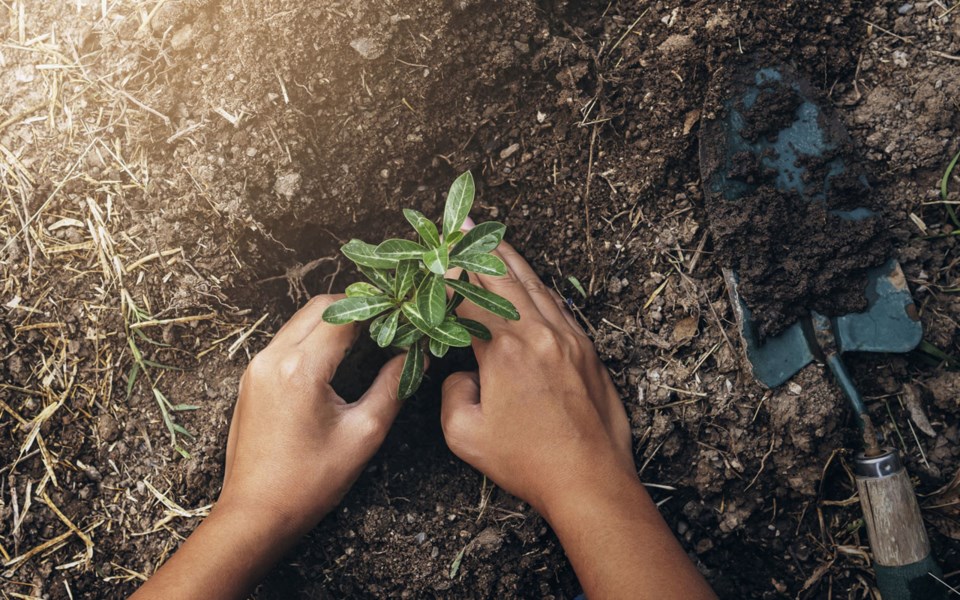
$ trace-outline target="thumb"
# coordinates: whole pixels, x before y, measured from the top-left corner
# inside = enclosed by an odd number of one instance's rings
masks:
[[[402,404],[398,398],[398,388],[405,355],[400,355],[391,359],[384,365],[366,393],[362,396],[354,406],[354,409],[375,423],[385,432],[393,422]]]
[[[479,377],[476,371],[452,373],[444,382],[442,390],[441,424],[448,443],[456,452],[454,447],[460,445],[468,433],[475,429],[472,422],[481,415],[480,408],[480,394]]]

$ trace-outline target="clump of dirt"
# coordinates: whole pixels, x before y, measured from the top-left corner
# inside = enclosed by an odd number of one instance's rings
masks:
[[[801,105],[802,99],[792,87],[777,83],[763,86],[753,105],[741,110],[746,120],[745,124],[740,133],[743,138],[753,143],[762,137],[774,135],[783,128],[793,122],[797,108]]]
[[[736,271],[740,282],[738,289],[750,309],[759,329],[761,339],[779,334],[811,309],[829,315],[864,311],[868,305],[864,293],[867,282],[867,271],[885,261],[890,251],[889,237],[879,218],[852,221],[832,213],[828,203],[805,200],[799,193],[782,191],[764,184],[753,193],[739,200],[712,199],[710,219],[717,249],[723,263]]]

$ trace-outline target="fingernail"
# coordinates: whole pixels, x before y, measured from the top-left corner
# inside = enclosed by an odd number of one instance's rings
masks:
[[[468,216],[467,216],[462,226],[461,225],[461,230],[468,231],[475,227],[474,221]]]

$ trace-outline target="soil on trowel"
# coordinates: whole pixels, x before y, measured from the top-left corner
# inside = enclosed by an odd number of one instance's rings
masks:
[[[736,200],[707,196],[706,201],[714,240],[721,264],[736,271],[739,281],[738,290],[750,310],[761,340],[778,335],[812,309],[830,316],[865,311],[867,272],[889,258],[891,244],[876,202],[872,200],[861,167],[852,160],[852,147],[839,122],[825,115],[821,121],[826,137],[840,142],[835,150],[822,156],[801,156],[797,166],[804,168],[803,193],[781,190],[773,185],[777,173],[762,162],[767,156],[745,150],[733,156],[726,177],[749,184],[753,191]],[[774,83],[762,87],[751,108],[737,107],[745,121],[739,133],[746,141],[776,140],[777,134],[792,123],[804,98],[789,85]],[[862,207],[875,214],[859,221],[841,217],[834,211],[848,211]],[[842,158],[847,170],[828,179],[829,168],[836,158]],[[717,138],[706,138],[704,144],[720,144]]]
[[[717,200],[711,203],[711,227],[724,263],[736,271],[740,282],[738,288],[758,326],[761,339],[777,335],[812,309],[829,316],[862,311],[866,308],[865,286],[867,270],[884,262],[890,247],[880,219],[875,217],[861,221],[850,221],[830,213],[826,202],[809,202],[796,193],[785,193],[765,184],[747,197],[734,201]]]
[[[800,96],[790,87],[778,83],[762,87],[754,103],[749,109],[741,110],[745,117],[746,121],[740,133],[742,137],[750,142],[754,142],[764,136],[774,136],[779,131],[793,122],[796,110],[802,103]]]

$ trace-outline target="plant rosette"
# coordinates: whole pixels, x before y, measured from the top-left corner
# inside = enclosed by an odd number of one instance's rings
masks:
[[[497,222],[482,222],[466,232],[460,231],[474,203],[475,187],[472,175],[468,170],[453,182],[447,195],[441,230],[421,213],[412,209],[403,209],[404,216],[417,233],[417,241],[402,239],[388,239],[376,246],[354,238],[341,247],[341,252],[354,263],[367,280],[350,284],[346,289],[346,297],[325,309],[322,319],[334,325],[372,319],[369,328],[371,337],[381,348],[391,346],[407,350],[398,390],[399,399],[406,399],[418,389],[423,378],[425,352],[442,358],[451,347],[470,346],[472,337],[489,340],[492,333],[479,322],[457,316],[455,310],[464,299],[498,316],[516,321],[520,316],[513,304],[500,296],[469,282],[467,272],[497,276],[506,275],[507,268],[501,259],[490,253],[499,245],[506,231],[505,225]],[[457,279],[444,277],[450,267],[463,270]],[[447,287],[453,292],[447,298]]]

